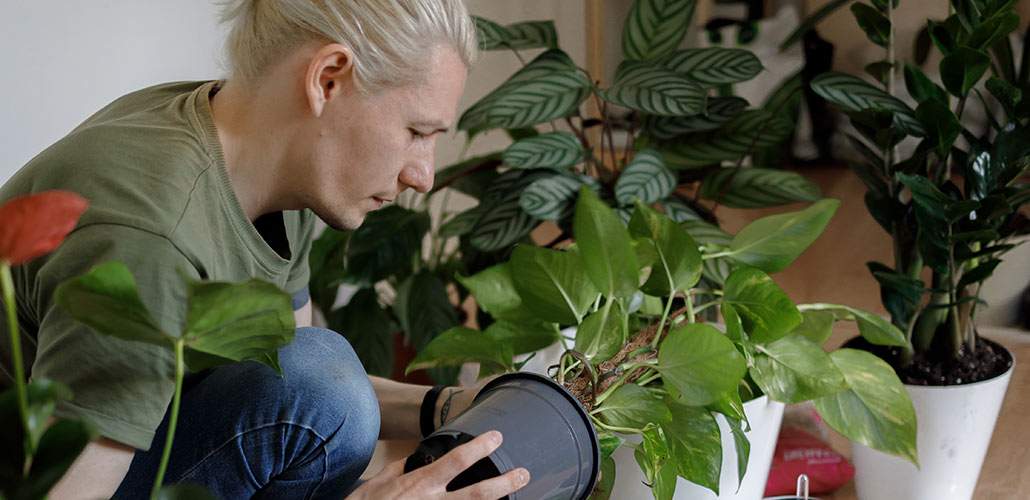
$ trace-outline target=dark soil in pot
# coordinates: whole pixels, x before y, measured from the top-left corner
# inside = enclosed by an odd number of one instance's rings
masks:
[[[901,368],[899,360],[900,348],[873,345],[861,337],[856,337],[843,344],[847,347],[867,351],[887,361],[895,370],[902,382],[909,385],[930,386],[945,386],[969,384],[991,379],[1004,373],[1012,366],[1013,358],[1006,348],[995,342],[978,336],[975,352],[963,347],[958,359],[938,359],[923,353],[917,353],[910,365]]]

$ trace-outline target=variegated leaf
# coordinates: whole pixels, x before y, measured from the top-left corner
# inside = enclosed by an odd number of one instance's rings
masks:
[[[627,62],[620,67],[615,80],[609,89],[600,91],[601,97],[609,102],[635,110],[655,115],[668,116],[687,116],[700,114],[704,111],[707,93],[704,88],[684,76],[652,64],[636,62]]]
[[[525,127],[574,114],[593,86],[586,75],[576,67],[568,55],[556,48],[542,54],[516,73],[506,82],[476,103],[462,115],[457,128],[464,130],[482,130],[496,128],[512,129]]]
[[[728,122],[721,128],[714,131],[692,135],[688,139],[667,144],[663,149],[667,165],[674,168],[691,168],[721,163],[723,161],[736,161],[760,148],[778,144],[790,136],[793,131],[793,124],[789,119],[761,110],[749,110]]]
[[[716,86],[737,83],[750,80],[759,74],[763,69],[763,65],[753,53],[745,49],[717,47],[695,48],[679,50],[662,59],[660,65],[677,73],[682,74],[703,85]]]
[[[664,140],[688,133],[703,132],[717,129],[729,120],[737,116],[747,108],[749,102],[739,97],[716,97],[708,99],[707,113],[693,116],[678,117],[658,116],[648,115],[644,121],[644,128],[655,138]]]
[[[699,214],[682,201],[674,197],[669,197],[662,201],[663,208],[666,215],[675,222],[679,223],[687,221],[702,221]]]
[[[439,232],[440,236],[445,237],[459,237],[471,231],[482,216],[482,208],[478,204],[477,206],[459,213],[455,215],[440,227]]]
[[[501,175],[484,195],[481,203],[483,214],[470,236],[470,242],[475,248],[485,251],[495,251],[508,247],[527,235],[539,224],[540,220],[524,212],[519,203],[522,191],[545,174],[541,171],[511,170]]]
[[[481,17],[473,16],[476,26],[481,51],[482,50],[528,49],[535,48],[556,48],[558,41],[557,33],[553,21],[530,21],[504,26]]]
[[[626,19],[623,31],[622,45],[625,60],[648,60],[657,58],[667,54],[679,46],[687,32],[696,6],[696,0],[636,0],[633,5]]]
[[[659,152],[649,149],[636,153],[631,161],[620,174],[615,186],[615,197],[620,204],[625,206],[632,205],[636,199],[646,204],[651,204],[669,195],[675,187],[677,178],[665,165]]]
[[[716,226],[700,220],[689,220],[680,224],[696,242],[702,245],[716,247],[729,247],[733,237]]]
[[[893,121],[895,126],[910,135],[921,137],[925,135],[925,131],[912,109],[902,101],[879,88],[857,77],[843,73],[829,72],[816,77],[811,84],[812,89],[820,96],[848,111],[854,111],[879,110],[893,112]]]
[[[517,141],[506,149],[503,154],[503,159],[505,164],[512,167],[525,169],[538,168],[549,168],[558,169],[572,166],[582,161],[585,152],[579,140],[574,134],[567,132],[552,132]]]
[[[520,206],[526,213],[540,219],[557,221],[571,215],[578,190],[584,183],[581,177],[565,174],[554,174],[537,179],[523,191],[520,200]]]
[[[775,206],[804,201],[818,201],[821,197],[821,192],[818,186],[807,178],[794,172],[772,169],[744,167],[740,168],[725,168],[708,175],[702,183],[701,196],[732,208],[758,208]]]

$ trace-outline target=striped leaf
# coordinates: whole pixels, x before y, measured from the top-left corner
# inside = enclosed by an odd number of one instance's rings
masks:
[[[729,247],[733,237],[716,226],[700,220],[689,220],[680,224],[696,242],[704,246],[713,247]]]
[[[670,197],[662,201],[665,214],[667,216],[675,222],[679,223],[687,221],[702,221],[700,215],[685,203],[675,197]]]
[[[473,229],[482,216],[483,212],[482,207],[477,206],[457,214],[440,226],[439,233],[441,237],[458,237],[468,233]]]
[[[925,135],[924,129],[916,117],[914,111],[902,101],[879,88],[855,76],[834,72],[830,72],[816,77],[811,84],[812,89],[820,96],[848,111],[856,112],[870,110],[881,110],[893,113],[893,124],[909,135],[920,137]]]
[[[525,189],[520,196],[520,206],[524,212],[539,219],[557,221],[571,215],[578,190],[585,183],[581,177],[565,174],[554,174],[536,180]]]
[[[538,168],[549,168],[558,169],[572,166],[582,161],[585,152],[579,140],[574,134],[567,132],[552,132],[517,141],[506,149],[503,154],[503,159],[505,164],[512,167],[525,169]]]
[[[713,259],[707,259],[702,261],[702,276],[719,285],[720,287],[724,285],[726,280],[733,270],[733,266],[729,259],[725,258],[717,258]]]
[[[539,224],[540,220],[524,212],[519,203],[522,191],[542,176],[542,172],[518,170],[511,170],[501,175],[484,195],[481,204],[484,212],[470,235],[470,243],[476,248],[483,251],[496,251],[508,247],[527,235]]]
[[[654,203],[669,195],[675,187],[677,179],[675,175],[665,166],[660,153],[650,148],[636,153],[630,162],[621,173],[615,185],[615,197],[620,204],[625,206],[632,205],[636,199],[646,204]]]
[[[667,165],[674,168],[692,168],[720,163],[724,161],[736,161],[760,148],[778,144],[789,137],[793,132],[793,123],[785,117],[776,115],[763,110],[748,110],[728,122],[721,128],[714,131],[692,135],[685,140],[667,143],[663,148]]]
[[[707,176],[702,183],[701,196],[732,208],[758,208],[775,206],[804,201],[816,201],[821,199],[821,192],[818,186],[804,176],[789,171],[760,168],[724,168]]]
[[[473,16],[476,25],[480,48],[482,50],[528,49],[535,48],[556,48],[558,44],[557,33],[553,21],[530,21],[504,26],[481,17]]]
[[[707,94],[704,88],[681,75],[651,64],[635,62],[622,64],[617,73],[617,77],[610,88],[599,92],[600,96],[609,102],[635,110],[655,115],[668,116],[686,116],[699,114],[704,112]]]
[[[759,74],[764,68],[756,56],[748,50],[735,48],[713,47],[706,48],[694,48],[679,50],[662,59],[660,63],[663,67],[683,75],[703,85],[716,86],[737,83],[750,80]]]
[[[573,114],[592,89],[592,84],[585,74],[579,70],[568,56],[560,50],[552,49],[542,54],[516,73],[506,82],[476,103],[462,115],[458,127],[463,130],[482,130],[496,128],[512,129],[526,127]]]
[[[625,60],[650,60],[666,55],[678,47],[687,33],[696,5],[696,0],[635,0],[624,25],[622,43]]]
[[[658,116],[649,115],[644,120],[644,128],[654,137],[663,141],[683,134],[708,131],[717,129],[729,120],[743,112],[748,107],[748,101],[739,97],[715,97],[708,100],[706,115],[701,114],[693,116],[676,117]]]

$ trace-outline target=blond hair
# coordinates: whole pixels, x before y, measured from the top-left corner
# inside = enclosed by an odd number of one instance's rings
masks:
[[[226,47],[233,78],[251,81],[258,79],[265,70],[287,53],[301,44],[316,40],[339,43],[351,49],[356,83],[363,92],[373,92],[388,86],[414,82],[426,68],[431,50],[440,45],[451,46],[468,67],[476,59],[477,45],[475,26],[462,0],[232,0],[225,3],[221,20],[231,25]]]

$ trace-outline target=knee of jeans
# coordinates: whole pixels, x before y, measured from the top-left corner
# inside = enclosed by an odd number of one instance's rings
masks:
[[[283,351],[280,359],[288,384],[295,387],[297,396],[304,400],[297,403],[317,410],[320,415],[319,431],[330,441],[327,445],[346,455],[348,460],[370,458],[379,434],[380,418],[378,401],[364,368],[350,344],[342,335],[327,329],[309,327],[298,329],[293,344]]]

